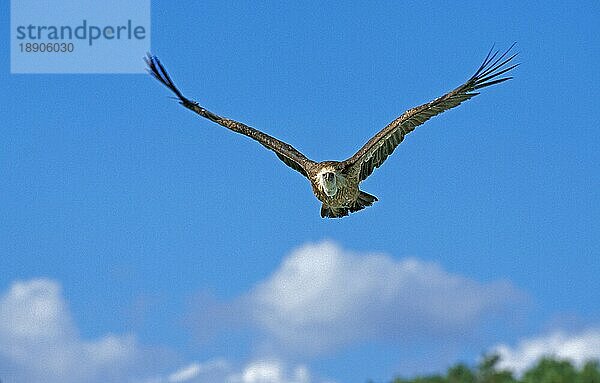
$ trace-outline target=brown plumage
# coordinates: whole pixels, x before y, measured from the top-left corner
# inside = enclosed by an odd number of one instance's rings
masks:
[[[372,205],[378,198],[359,190],[359,183],[368,177],[374,169],[379,167],[403,140],[404,136],[431,118],[479,94],[476,90],[508,80],[513,77],[499,77],[519,65],[511,63],[517,53],[508,56],[514,45],[502,54],[492,49],[474,75],[459,87],[430,102],[408,110],[380,131],[363,146],[356,154],[344,161],[332,161],[314,162],[290,145],[242,123],[219,116],[207,110],[194,101],[187,99],[174,84],[167,72],[156,56],[149,55],[145,60],[148,66],[149,73],[174,93],[182,105],[203,117],[215,122],[235,132],[243,134],[257,141],[277,155],[285,164],[304,175],[310,182],[315,196],[322,202],[321,217],[339,218]]]

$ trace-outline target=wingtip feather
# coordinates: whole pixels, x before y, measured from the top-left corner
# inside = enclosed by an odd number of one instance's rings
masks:
[[[499,50],[494,51],[494,53],[489,52],[481,65],[466,85],[474,90],[501,83],[513,78],[512,76],[500,78],[497,77],[516,68],[520,63],[513,64],[510,62],[517,56],[519,52],[514,53],[508,56],[516,44],[515,42],[501,54]]]
[[[181,103],[185,105],[190,102],[183,95],[175,85],[168,73],[162,64],[157,56],[148,52],[144,60],[147,65],[147,71],[157,80],[172,91],[177,97],[181,102]]]

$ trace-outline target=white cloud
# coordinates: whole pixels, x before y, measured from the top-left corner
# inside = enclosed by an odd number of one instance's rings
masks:
[[[10,372],[10,376],[2,376],[3,382],[37,382],[42,381],[51,383],[115,381],[128,374],[128,370],[143,353],[133,336],[125,335],[121,336],[109,334],[96,340],[85,340],[80,337],[61,294],[61,289],[58,283],[47,279],[37,279],[23,282],[15,282],[4,295],[0,295],[0,370]]]
[[[354,254],[330,242],[306,245],[292,252],[272,275],[231,304],[228,311],[237,316],[245,316],[271,340],[287,349],[314,354],[353,342],[376,339],[403,339],[427,336],[453,335],[469,332],[489,314],[513,305],[523,298],[523,294],[507,282],[481,283],[446,271],[436,264],[409,258],[398,260],[386,255],[376,254]]]
[[[224,359],[220,358],[201,363],[195,362],[170,374],[166,380],[169,383],[178,383],[190,381],[203,374],[207,374],[216,372],[221,374],[230,370],[229,363]]]
[[[143,383],[178,383],[182,382],[193,383],[203,383],[207,382],[216,383],[327,383],[324,380],[313,377],[308,368],[304,365],[298,365],[290,366],[284,362],[278,359],[259,359],[253,360],[236,369],[232,368],[232,364],[220,358],[202,363],[195,362],[169,375],[166,378],[158,376],[152,379],[146,381]]]
[[[600,328],[592,328],[578,333],[568,334],[561,331],[556,331],[546,335],[519,341],[515,347],[511,347],[505,344],[497,345],[494,349],[501,357],[500,367],[512,370],[519,375],[527,369],[532,366],[541,358],[545,356],[553,356],[562,359],[566,359],[570,360],[579,366],[588,359],[600,359]]]
[[[292,252],[271,275],[234,300],[208,310],[223,318],[195,322],[209,325],[216,322],[235,323],[235,318],[260,331],[260,339],[266,340],[255,347],[254,357],[246,365],[234,367],[228,360],[222,359],[180,364],[180,368],[165,368],[169,363],[157,356],[153,349],[143,348],[132,335],[107,334],[96,339],[82,339],[64,300],[59,283],[46,279],[15,282],[0,298],[0,370],[11,373],[1,377],[5,383],[42,381],[52,383],[123,381],[157,383],[309,383],[322,381],[311,374],[306,366],[299,364],[287,364],[276,356],[313,355],[347,344],[382,339],[402,340],[461,335],[470,333],[490,314],[513,305],[524,296],[508,282],[481,283],[446,271],[438,265],[411,258],[397,259],[381,254],[354,254],[330,242],[306,245]]]
[[[323,381],[312,378],[307,367],[303,365],[289,366],[279,359],[257,359],[235,368],[226,359],[218,358],[201,363],[193,362],[169,374],[157,374],[156,370],[165,368],[156,364],[157,356],[140,346],[133,336],[109,334],[98,339],[91,340],[81,339],[62,294],[59,283],[45,278],[13,283],[6,293],[0,296],[0,370],[4,375],[0,377],[4,383],[29,383],[38,382],[53,383],[106,382],[111,381],[157,383],[314,383]]]
[[[178,383],[188,381],[198,376],[201,371],[201,367],[199,363],[193,363],[188,366],[181,369],[169,375],[168,380],[169,383]]]
[[[308,368],[302,365],[297,366],[293,369],[289,369],[279,361],[273,360],[258,360],[250,363],[244,368],[242,372],[235,374],[230,374],[226,381],[230,383],[310,383],[312,381]]]

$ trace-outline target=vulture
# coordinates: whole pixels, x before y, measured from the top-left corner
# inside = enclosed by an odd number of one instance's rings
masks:
[[[512,79],[507,73],[519,65],[512,62],[518,53],[511,53],[514,43],[508,49],[502,53],[492,47],[480,66],[468,80],[453,90],[429,102],[406,111],[378,132],[351,157],[342,161],[312,161],[292,146],[259,130],[231,119],[220,116],[206,109],[197,102],[187,98],[176,86],[162,64],[156,56],[149,54],[145,58],[149,73],[161,83],[173,92],[181,105],[197,114],[226,128],[249,137],[275,153],[279,159],[308,179],[315,195],[322,204],[320,215],[324,218],[340,218],[370,206],[379,199],[359,189],[359,185],[363,181],[391,155],[407,134],[433,117],[459,105],[463,102],[479,94],[480,89]]]

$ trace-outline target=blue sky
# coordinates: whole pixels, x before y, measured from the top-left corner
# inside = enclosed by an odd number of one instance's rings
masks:
[[[308,182],[256,143],[190,113],[168,98],[168,92],[147,75],[11,75],[8,55],[0,56],[0,199],[0,369],[6,382],[35,378],[55,365],[55,381],[91,381],[107,378],[139,382],[221,381],[264,382],[385,381],[393,376],[438,371],[459,360],[474,363],[483,351],[501,349],[513,368],[544,351],[562,353],[574,341],[572,358],[600,357],[600,235],[600,144],[598,6],[595,1],[572,4],[505,2],[441,5],[436,2],[327,5],[316,2],[293,4],[152,1],[152,46],[184,93],[215,112],[253,126],[292,144],[314,160],[345,159],[401,112],[441,95],[469,78],[494,42],[501,50],[516,40],[520,63],[511,82],[483,90],[483,94],[419,127],[361,187],[380,199],[374,206],[340,220],[323,220]],[[9,42],[8,29],[1,29],[0,38]],[[60,349],[60,365],[49,362]],[[87,352],[86,364],[72,361]]]

